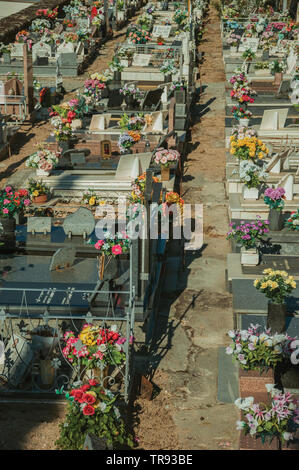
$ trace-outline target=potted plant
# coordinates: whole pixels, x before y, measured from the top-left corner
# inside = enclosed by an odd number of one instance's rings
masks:
[[[133,447],[133,443],[132,438],[126,429],[125,424],[116,405],[117,396],[110,391],[101,386],[97,380],[91,379],[88,383],[72,389],[70,392],[63,391],[63,386],[60,390],[56,390],[56,394],[64,394],[68,402],[67,413],[64,422],[60,424],[60,435],[55,444],[60,450],[82,450],[87,433],[95,435],[107,441],[107,445],[114,449]]]
[[[280,85],[281,82],[283,77],[283,73],[285,70],[285,64],[282,62],[278,60],[273,60],[269,65],[269,69],[271,74],[274,75],[274,80],[273,84],[276,85]]]
[[[123,232],[119,232],[113,235],[109,232],[105,232],[103,240],[98,240],[94,247],[99,253],[98,259],[99,261],[99,279],[103,281],[104,271],[110,263],[112,258],[117,258],[119,255],[124,254],[129,252],[131,242],[128,236]]]
[[[269,403],[254,403],[254,397],[250,396],[243,399],[239,398],[234,403],[242,413],[242,420],[237,422],[237,429],[242,431],[253,440],[259,439],[263,445],[271,449],[281,450],[282,446],[286,443],[288,444],[294,437],[299,425],[299,409],[297,400],[294,399],[290,393],[283,393],[272,384],[267,384],[265,387],[269,394]]]
[[[279,333],[285,331],[286,303],[285,302],[286,297],[296,288],[296,283],[293,276],[289,276],[287,272],[278,270],[276,271],[270,268],[263,271],[264,276],[260,279],[256,279],[254,282],[254,287],[265,295],[269,299],[268,306],[268,327],[275,329]]]
[[[44,203],[48,200],[48,196],[50,192],[50,190],[48,186],[41,181],[38,181],[33,178],[30,178],[28,182],[28,190],[31,196],[32,200],[32,202],[36,204],[40,204]]]
[[[270,224],[269,226],[270,230],[275,231],[280,231],[283,227],[283,223],[282,210],[284,206],[285,194],[285,189],[281,187],[276,188],[272,187],[273,188],[267,188],[264,193],[264,202],[270,207],[269,214],[269,220]]]
[[[179,160],[180,156],[179,152],[175,150],[171,149],[158,148],[155,153],[154,156],[154,162],[159,165],[160,165],[161,173],[161,180],[164,181],[169,181],[170,177],[170,167],[171,165]]]
[[[12,186],[7,186],[2,190],[0,192],[0,224],[2,225],[3,233],[5,234],[10,233],[10,234],[14,233],[16,226],[16,221],[14,216],[22,211],[31,204],[28,193],[27,189],[14,190]]]
[[[48,149],[41,144],[36,152],[30,155],[26,161],[25,166],[31,168],[36,168],[36,176],[49,176],[51,171],[58,163],[61,156],[61,151],[52,151]]]
[[[53,126],[54,130],[52,134],[55,138],[63,152],[70,148],[70,143],[72,136],[73,138],[72,122],[76,117],[76,113],[67,102],[62,104],[53,106],[50,112],[50,124]]]
[[[108,328],[99,327],[92,324],[85,324],[77,337],[73,331],[67,331],[64,335],[64,340],[66,345],[62,350],[63,355],[70,364],[77,367],[82,379],[88,371],[92,371],[92,378],[96,378],[103,384],[108,374],[110,366],[120,366],[124,363],[126,356],[124,349],[124,344],[128,340],[119,333],[116,324]],[[130,343],[134,340],[131,336],[129,339]]]
[[[239,121],[239,125],[241,126],[248,127],[250,119],[252,115],[252,113],[240,105],[240,106],[233,106],[232,111],[231,111],[235,119]]]
[[[165,59],[160,69],[160,73],[161,71],[164,75],[164,78],[165,82],[169,82],[172,81],[171,78],[172,74],[174,74],[177,70],[176,68],[174,59]]]
[[[268,175],[264,168],[264,165],[261,166],[256,164],[250,160],[241,160],[239,168],[239,175],[241,180],[244,184],[243,191],[243,199],[258,199],[259,195],[259,189],[261,184],[268,176]]]
[[[293,231],[299,231],[299,209],[296,210],[298,211],[292,211],[289,218],[287,219],[285,223],[285,227]]]
[[[269,232],[268,225],[268,221],[262,221],[259,215],[256,220],[249,223],[242,222],[239,224],[232,222],[230,224],[230,229],[227,235],[227,239],[231,239],[235,241],[237,245],[241,246],[241,265],[258,265],[259,261],[258,243],[262,240],[264,235]]]

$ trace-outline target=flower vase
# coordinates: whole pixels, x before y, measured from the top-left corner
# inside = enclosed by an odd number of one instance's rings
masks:
[[[37,168],[36,171],[36,176],[41,177],[48,177],[50,175],[50,171],[46,171],[39,168]]]
[[[268,305],[267,328],[271,328],[272,333],[285,333],[286,329],[286,315],[287,317],[286,303],[275,303],[270,301],[269,300]]]
[[[98,256],[99,264],[98,268],[99,278],[102,281],[110,280],[114,278],[112,277],[117,277],[119,263],[118,262],[118,258],[111,255],[100,254],[102,255]]]
[[[0,223],[2,226],[3,230],[3,234],[7,234],[6,233],[10,234],[15,232],[16,226],[16,222],[15,218],[7,217],[9,218],[0,218]]]
[[[168,167],[164,168],[166,167],[161,166],[161,180],[164,181],[169,181],[170,179],[170,168]]]
[[[34,204],[42,204],[46,202],[47,202],[47,194],[43,194],[43,195],[33,197],[32,201],[33,201]]]
[[[244,266],[257,266],[259,263],[259,253],[256,247],[247,249],[244,247],[242,247],[241,250],[241,264]]]
[[[98,382],[107,388],[108,382],[108,380],[107,379],[104,385],[104,382],[107,377],[108,377],[109,373],[109,365],[106,365],[106,367],[102,369],[100,368],[101,367],[92,369],[92,378],[96,379]]]
[[[244,118],[240,118],[239,121],[239,125],[244,127],[248,127],[249,125],[249,121],[251,120]]]
[[[62,149],[62,154],[68,150],[70,149],[71,145],[70,146],[70,141],[68,140],[61,140],[59,141],[58,142],[58,147]]]
[[[50,359],[41,359],[40,362],[40,373],[41,381],[42,385],[47,385],[49,386],[53,384],[55,379],[55,369],[52,364],[52,360]]]
[[[236,46],[230,46],[230,53],[237,53],[238,49],[238,47]]]
[[[281,73],[277,73],[277,71],[274,75],[274,80],[273,84],[276,85],[280,85],[282,81],[283,75],[283,73],[279,72]]]
[[[251,199],[258,200],[259,196],[259,188],[248,188],[245,184],[243,187],[243,198],[246,199]]]
[[[283,226],[283,222],[282,211],[271,208],[270,209],[268,218],[269,222],[269,230],[272,231],[278,231],[282,230]]]

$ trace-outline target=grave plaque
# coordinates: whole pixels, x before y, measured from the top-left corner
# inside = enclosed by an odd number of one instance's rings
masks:
[[[70,154],[70,156],[71,162],[73,166],[79,165],[83,165],[86,164],[86,158],[84,153],[82,152],[83,153],[78,153]]]
[[[61,53],[58,57],[59,66],[64,67],[75,67],[77,63],[77,58],[76,53],[72,52],[64,52],[66,53]]]
[[[83,235],[89,236],[93,231],[95,227],[95,222],[94,217],[92,213],[89,209],[81,207],[77,211],[70,215],[65,218],[63,225],[64,230],[66,235],[79,236],[85,236]]]
[[[134,66],[138,66],[147,67],[149,64],[151,58],[151,54],[141,54],[135,53],[133,57],[133,60],[132,65]]]
[[[152,33],[153,37],[161,37],[165,39],[169,38],[171,29],[171,26],[169,25],[155,25]]]
[[[28,217],[27,222],[27,232],[30,233],[42,233],[46,234],[47,233],[51,233],[52,219],[51,217]]]
[[[13,46],[11,53],[11,57],[14,58],[23,58],[23,43],[14,43]]]
[[[246,37],[241,39],[241,43],[238,50],[240,51],[238,52],[245,52],[247,49],[251,49],[253,52],[257,52],[258,47],[259,43],[259,38],[246,38]]]
[[[64,247],[57,250],[52,257],[49,269],[51,271],[55,271],[53,270],[64,268],[71,267],[74,263],[76,255],[76,250],[74,246],[67,246],[69,247]]]

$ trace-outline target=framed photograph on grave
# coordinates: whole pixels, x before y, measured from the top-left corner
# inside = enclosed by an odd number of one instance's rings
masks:
[[[111,147],[111,141],[107,140],[103,140],[102,142],[101,140],[101,158],[104,159],[110,159],[112,154]]]

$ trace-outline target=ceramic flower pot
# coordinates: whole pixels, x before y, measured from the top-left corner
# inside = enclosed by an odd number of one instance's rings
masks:
[[[230,46],[230,52],[233,53],[237,53],[238,49],[238,47],[236,46]]]
[[[169,181],[170,179],[170,168],[168,167],[164,168],[166,167],[161,166],[161,180],[164,181]]]
[[[257,266],[259,262],[259,253],[257,249],[258,248],[251,248],[247,249],[244,247],[242,247],[241,250],[241,264],[245,266]]]
[[[268,302],[268,306],[267,327],[271,329],[272,333],[284,333],[286,330],[286,318],[287,312],[285,303],[277,304],[270,301]]]
[[[272,231],[278,231],[282,230],[283,226],[283,222],[282,211],[280,210],[273,209],[271,208],[269,212],[268,221],[269,219],[269,230]]]
[[[43,195],[33,197],[33,203],[38,204],[42,204],[46,202],[47,202],[47,194],[43,194]]]
[[[239,119],[239,125],[244,127],[248,127],[249,125],[250,119],[242,118],[244,119]]]
[[[71,144],[69,140],[62,140],[58,141],[58,147],[62,149],[62,154],[71,148]]]
[[[248,188],[244,183],[243,190],[243,198],[246,199],[251,199],[258,200],[259,196],[259,188]]]

